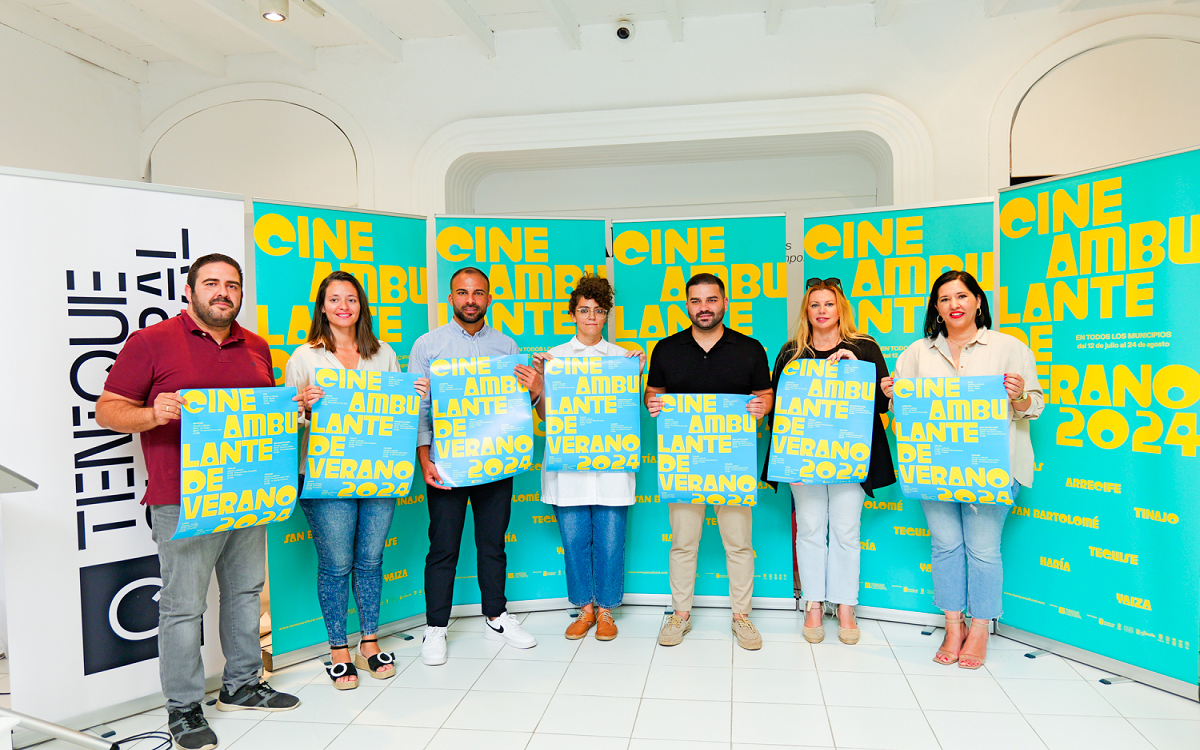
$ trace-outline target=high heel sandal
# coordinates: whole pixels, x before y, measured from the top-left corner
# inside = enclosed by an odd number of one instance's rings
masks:
[[[958,664],[959,668],[975,670],[983,666],[987,656],[977,656],[968,653],[960,652],[960,656]],[[986,633],[991,621],[972,617],[971,629],[975,629],[976,623],[982,623],[982,626]]]
[[[383,652],[370,656],[363,655],[361,651],[362,643],[378,643],[377,637],[360,639],[357,653],[354,658],[354,662],[357,667],[368,671],[371,676],[377,679],[387,679],[395,676],[394,657],[391,653]],[[380,667],[387,667],[380,672]]]
[[[951,653],[939,647],[933,659],[937,663],[946,666],[951,665],[959,661],[959,655]],[[965,625],[965,618],[960,615],[957,618],[953,619],[948,616],[946,618],[946,625],[956,624],[959,625]],[[965,632],[962,639],[964,643],[966,639]]]
[[[820,609],[822,614],[822,625],[815,628],[804,626],[802,631],[805,639],[810,643],[819,643],[823,641],[825,636],[825,632],[823,624],[824,612],[824,604],[812,601],[806,601],[805,612],[807,618],[807,612],[813,609]]]
[[[857,626],[856,618],[854,628],[845,628],[841,626],[839,617],[838,635],[839,639],[843,644],[850,645],[856,645],[861,637],[861,630]],[[853,613],[853,605],[846,605],[851,607]]]
[[[358,687],[358,679],[355,664],[348,662],[340,662],[326,666],[327,673],[333,682],[333,686],[338,690],[351,690]],[[331,647],[331,652],[337,650],[345,650],[349,652],[348,644],[341,646]],[[353,681],[339,682],[339,680],[346,677],[353,677]]]

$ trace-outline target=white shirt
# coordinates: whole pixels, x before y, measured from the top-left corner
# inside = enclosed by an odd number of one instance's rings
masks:
[[[636,472],[568,472],[546,471],[543,460],[541,501],[551,505],[566,506],[598,505],[611,506],[626,506],[635,504]],[[587,346],[580,342],[576,336],[569,341],[548,351],[554,357],[626,356],[628,350],[602,339],[596,346]]]

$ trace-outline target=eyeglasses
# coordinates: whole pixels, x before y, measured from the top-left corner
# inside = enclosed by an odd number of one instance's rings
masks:
[[[818,285],[835,286],[833,287],[842,288],[842,283],[840,279],[835,277],[831,277],[824,279],[814,277],[806,280],[806,288],[811,288]]]
[[[609,311],[604,308],[599,308],[577,307],[574,314],[579,317],[586,318],[594,317],[598,319],[603,319],[607,317]]]

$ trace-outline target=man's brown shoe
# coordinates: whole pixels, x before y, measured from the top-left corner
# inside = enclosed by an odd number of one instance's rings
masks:
[[[618,631],[613,618],[611,611],[607,610],[601,610],[598,616],[596,632],[595,636],[597,640],[606,641],[610,641],[616,638]]]
[[[581,610],[575,621],[566,629],[565,636],[567,639],[576,640],[584,638],[592,626],[596,624],[596,617],[594,612],[588,613],[587,611]]]

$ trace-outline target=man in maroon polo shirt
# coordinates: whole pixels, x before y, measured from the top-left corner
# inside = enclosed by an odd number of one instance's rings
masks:
[[[210,579],[215,568],[220,588],[220,638],[226,662],[217,708],[223,711],[246,710],[283,711],[299,704],[297,697],[277,692],[258,679],[261,662],[259,635],[260,594],[265,580],[265,527],[257,526],[172,541],[180,514],[180,389],[262,387],[275,385],[269,349],[264,339],[242,328],[235,320],[242,302],[242,273],[237,261],[222,254],[202,256],[191,265],[185,289],[188,305],[178,316],[132,334],[111,369],[95,412],[98,425],[123,433],[139,433],[150,481],[142,501],[149,506],[163,584],[159,602],[159,634],[160,675],[169,715],[169,728],[179,750],[209,750],[217,746],[217,737],[205,720],[200,703],[205,699],[204,672],[200,654],[201,624]]]

